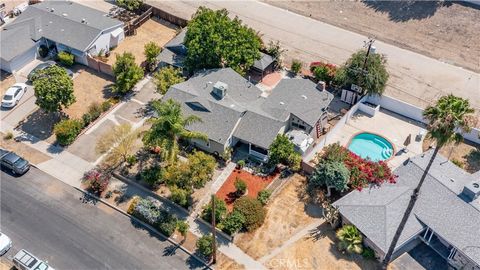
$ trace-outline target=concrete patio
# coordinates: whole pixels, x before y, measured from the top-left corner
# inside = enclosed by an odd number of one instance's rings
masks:
[[[383,136],[394,145],[394,156],[387,161],[392,169],[397,167],[408,158],[422,153],[422,143],[425,136],[424,135],[419,142],[414,139],[421,129],[426,127],[422,124],[386,110],[382,109],[372,117],[359,111],[354,114],[351,119],[349,119],[344,127],[334,134],[328,139],[331,143],[338,142],[347,148],[351,139],[358,133],[367,132],[374,133]],[[404,148],[403,144],[410,133],[412,136],[411,143],[407,146],[408,152],[406,153],[400,150]]]

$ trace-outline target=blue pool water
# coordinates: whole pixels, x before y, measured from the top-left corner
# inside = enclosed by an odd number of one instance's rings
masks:
[[[391,143],[384,138],[380,136],[374,134],[368,133],[360,133],[353,138],[348,148],[349,150],[363,158],[368,158],[373,161],[378,161],[385,160],[391,157],[393,153],[393,147]]]

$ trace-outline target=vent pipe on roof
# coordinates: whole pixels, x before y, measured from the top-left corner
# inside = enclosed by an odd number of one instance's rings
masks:
[[[326,83],[323,81],[319,81],[316,87],[317,89],[321,91],[325,91],[326,89]]]
[[[52,7],[50,11],[53,12],[56,10],[53,8]]]
[[[82,18],[81,22],[84,23],[86,22],[86,19],[84,18]]]

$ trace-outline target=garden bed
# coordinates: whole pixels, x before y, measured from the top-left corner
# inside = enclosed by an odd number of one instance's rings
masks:
[[[235,186],[235,182],[237,179],[242,179],[247,185],[247,191],[245,196],[256,198],[259,192],[267,187],[275,178],[279,176],[279,172],[277,171],[270,175],[266,177],[257,176],[250,173],[244,170],[240,169],[235,169],[230,175],[220,189],[217,191],[216,196],[222,200],[226,202],[228,210],[230,211],[233,209],[233,205],[234,201],[238,198],[235,193],[236,189]]]

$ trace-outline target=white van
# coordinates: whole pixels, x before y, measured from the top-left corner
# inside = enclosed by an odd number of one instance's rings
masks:
[[[38,259],[26,250],[22,249],[14,256],[13,261],[14,265],[20,270],[55,270],[46,263]]]

